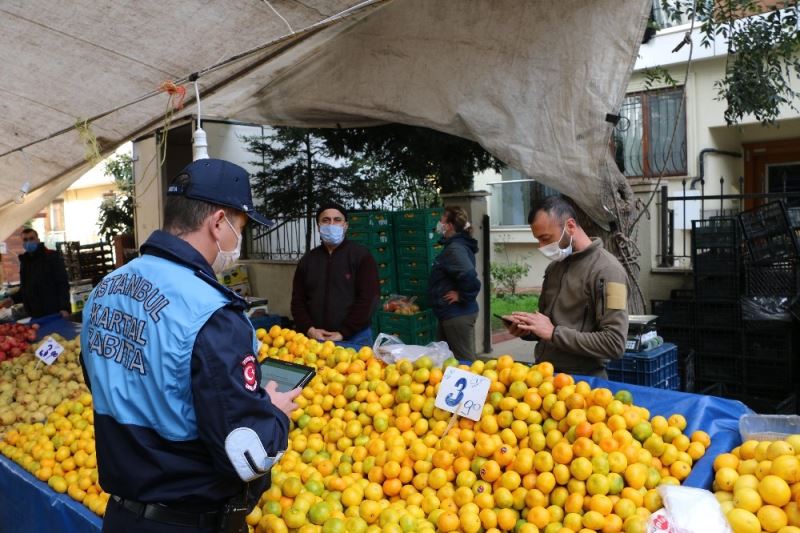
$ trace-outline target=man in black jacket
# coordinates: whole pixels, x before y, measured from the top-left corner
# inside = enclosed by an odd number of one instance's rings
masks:
[[[306,254],[299,263],[294,276],[291,310],[297,329],[311,338],[319,340],[343,341],[356,345],[370,345],[372,341],[371,318],[377,307],[380,292],[377,264],[368,249],[345,238],[347,227],[347,210],[338,204],[326,203],[318,209],[316,218],[319,228],[322,244]]]
[[[25,253],[19,255],[20,265],[20,290],[11,297],[0,303],[2,307],[22,302],[26,311],[32,318],[36,318],[51,314],[60,313],[64,318],[71,315],[71,307],[69,297],[69,284],[65,266],[60,253],[46,248],[44,244],[39,241],[38,234],[34,229],[28,228],[22,230],[22,237]]]

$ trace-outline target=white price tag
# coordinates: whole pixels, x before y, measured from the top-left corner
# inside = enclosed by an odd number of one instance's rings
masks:
[[[36,356],[47,365],[51,365],[65,349],[56,341],[50,337],[46,337],[35,351]]]
[[[490,380],[486,377],[482,376],[451,366],[445,370],[435,402],[435,406],[441,409],[476,421],[480,420],[490,385]]]

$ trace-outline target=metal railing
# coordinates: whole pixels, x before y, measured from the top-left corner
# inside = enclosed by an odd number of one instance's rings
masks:
[[[666,185],[661,186],[659,193],[659,253],[657,257],[659,267],[667,267],[680,266],[691,267],[691,221],[719,217],[734,217],[748,208],[747,203],[751,200],[783,200],[788,206],[800,201],[800,192],[786,190],[785,181],[782,192],[762,193],[739,193],[722,176],[719,180],[718,194],[707,194],[706,180],[695,180],[691,183],[699,183],[699,189],[687,188],[687,179],[682,180],[682,194],[670,196]],[[738,191],[744,190],[744,177],[738,177]],[[681,253],[675,253],[679,242]]]
[[[306,252],[306,234],[308,226],[311,223],[311,237],[309,250],[320,244],[319,235],[314,221],[303,218],[289,218],[273,217],[274,225],[268,229],[252,228],[248,227],[245,239],[245,255],[247,259],[255,259],[279,261],[298,261]]]

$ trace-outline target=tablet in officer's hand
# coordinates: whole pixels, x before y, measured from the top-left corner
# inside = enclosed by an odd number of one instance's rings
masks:
[[[266,358],[261,364],[261,386],[263,387],[270,381],[275,381],[278,385],[277,390],[280,392],[287,392],[298,387],[302,388],[313,378],[316,372],[314,368],[307,366],[271,358]]]

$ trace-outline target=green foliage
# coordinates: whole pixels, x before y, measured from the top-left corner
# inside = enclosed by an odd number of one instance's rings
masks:
[[[695,18],[702,36],[701,44],[705,47],[711,47],[718,38],[727,39],[727,62],[725,76],[716,82],[717,99],[726,101],[725,119],[728,124],[736,123],[749,113],[764,124],[773,123],[779,115],[781,105],[786,105],[796,111],[800,111],[797,102],[798,92],[792,88],[792,79],[800,77],[800,56],[798,52],[800,41],[800,29],[798,25],[798,8],[796,0],[774,2],[770,7],[776,9],[768,14],[758,15],[765,10],[764,3],[756,0],[730,0],[710,1],[696,0],[662,0],[662,5],[668,16],[677,21],[684,15]]]
[[[469,140],[425,128],[396,124],[375,127],[330,130],[325,134],[335,154],[345,157],[366,157],[359,169],[362,176],[368,180],[385,175],[390,176],[395,188],[399,185],[396,180],[419,191],[438,191],[444,193],[471,190],[474,173],[490,168],[500,171],[502,163],[487,152],[478,144]]]
[[[106,241],[111,243],[115,235],[129,234],[133,233],[134,217],[133,163],[131,156],[127,154],[123,154],[114,157],[107,162],[104,169],[104,174],[114,179],[118,191],[104,199],[99,207],[100,213],[98,219],[99,235]]]
[[[677,87],[677,82],[671,75],[667,69],[661,66],[655,66],[646,69],[643,71],[644,77],[644,87],[647,91],[656,87],[665,85],[671,87]]]
[[[490,302],[491,312],[491,327],[492,331],[505,329],[503,322],[494,316],[495,314],[502,316],[517,311],[536,312],[538,309],[539,295],[535,294],[522,294],[513,296],[511,295],[504,294],[492,297]]]
[[[323,201],[333,201],[346,204],[352,199],[351,184],[353,172],[352,163],[337,157],[332,153],[318,129],[311,129],[280,127],[263,137],[244,137],[249,151],[258,157],[253,164],[259,167],[253,186],[254,195],[263,201],[264,211],[272,216],[301,217],[312,215],[317,205]]]
[[[531,265],[527,263],[509,263],[491,262],[490,267],[490,273],[495,294],[499,296],[505,294],[516,295],[516,291],[519,281],[529,273]]]
[[[277,127],[266,137],[244,137],[248,150],[258,158],[251,163],[259,167],[253,187],[254,195],[262,200],[266,212],[272,216],[308,217],[323,199],[337,201],[347,206],[356,205],[362,208],[383,209],[428,207],[440,204],[439,193],[466,190],[472,187],[472,177],[475,172],[488,168],[499,168],[501,164],[476,143],[427,129],[393,124],[371,128],[341,129],[309,129]]]

